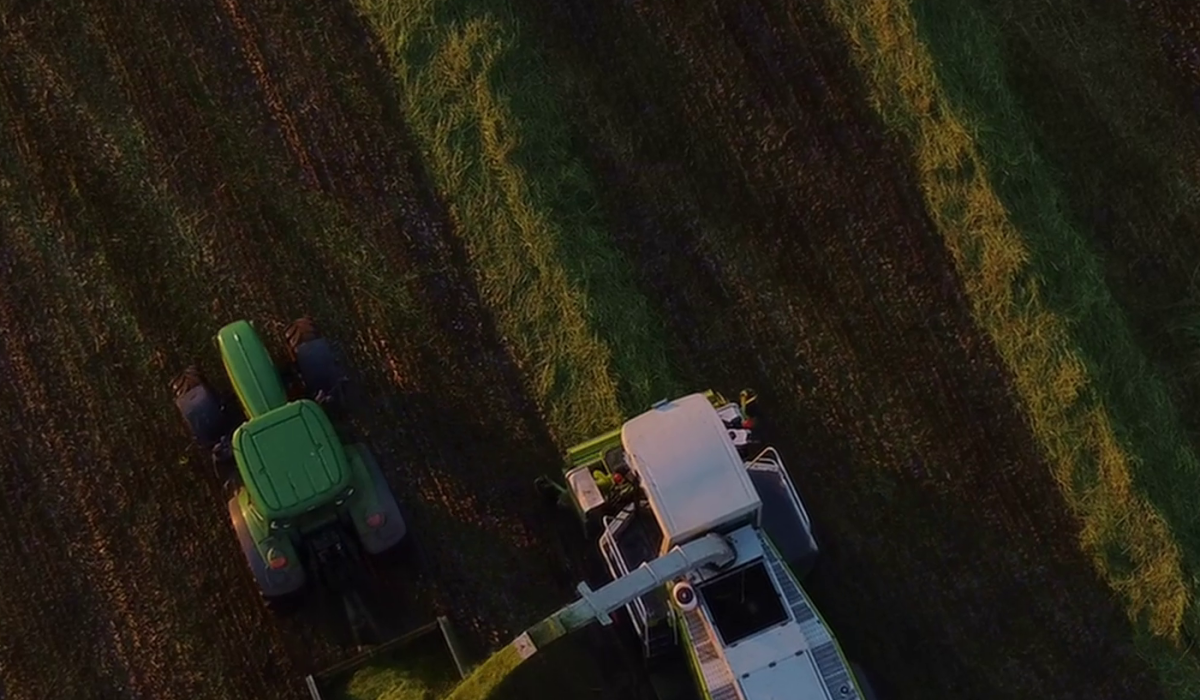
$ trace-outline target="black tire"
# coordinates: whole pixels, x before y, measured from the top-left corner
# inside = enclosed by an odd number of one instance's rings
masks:
[[[225,404],[207,382],[197,367],[189,366],[170,383],[175,405],[197,444],[204,450],[210,450],[226,435],[230,428],[230,420]]]
[[[218,483],[231,495],[240,484],[241,480],[237,469],[235,458],[232,451],[232,443],[229,435],[226,435],[211,448],[211,456],[214,474]]]
[[[238,504],[237,493],[231,495],[227,502],[227,511],[245,562],[257,586],[261,597],[269,609],[283,613],[290,612],[293,601],[304,597],[309,586],[308,575],[303,566],[296,567],[285,573],[272,573],[256,547],[248,525],[245,520]]]
[[[339,404],[344,402],[344,387],[347,377],[330,342],[321,335],[312,317],[305,316],[298,319],[289,326],[285,333],[290,360],[298,372],[308,397],[314,399],[320,396],[327,396],[334,402]]]
[[[265,606],[272,614],[282,617],[287,617],[294,616],[305,607],[305,601],[309,592],[306,588],[300,591],[278,596],[269,596],[263,595],[262,599]]]
[[[292,361],[296,359],[296,349],[305,343],[321,337],[314,320],[308,315],[295,320],[285,331],[285,337]]]
[[[380,509],[387,518],[382,530],[386,530],[384,542],[391,542],[382,546],[379,542],[366,539],[361,536],[354,538],[364,555],[374,556],[383,554],[389,550],[401,546],[409,537],[408,522],[398,499],[388,483],[373,454],[367,446],[361,443],[354,443],[346,447],[358,452],[365,465],[370,476],[372,486],[380,502]]]

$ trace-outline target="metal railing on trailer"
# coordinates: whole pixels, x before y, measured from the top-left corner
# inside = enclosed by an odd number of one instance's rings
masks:
[[[328,700],[324,693],[328,692],[328,684],[332,680],[367,665],[372,661],[390,652],[412,643],[421,638],[436,632],[440,635],[454,663],[460,678],[466,679],[469,669],[460,644],[446,616],[439,616],[436,620],[327,668],[315,674],[307,675],[305,679],[306,686],[312,700]]]

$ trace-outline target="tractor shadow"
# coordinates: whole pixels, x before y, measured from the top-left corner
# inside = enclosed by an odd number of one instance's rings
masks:
[[[570,526],[542,506],[533,486],[534,475],[548,472],[558,461],[553,449],[540,450],[507,420],[504,412],[488,411],[482,419],[449,395],[420,391],[390,392],[373,370],[366,371],[356,392],[362,402],[349,420],[355,438],[371,448],[409,526],[408,543],[394,556],[377,563],[378,599],[384,615],[393,627],[408,630],[444,613],[456,622],[469,646],[480,651],[510,640],[515,634],[569,600],[578,570],[573,552],[579,551],[582,538],[571,548]]]

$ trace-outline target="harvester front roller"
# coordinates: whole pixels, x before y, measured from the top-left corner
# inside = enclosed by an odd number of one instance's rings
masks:
[[[348,378],[341,366],[330,342],[320,334],[313,319],[306,316],[295,320],[286,330],[285,335],[291,360],[298,371],[308,397],[323,403],[342,403],[344,398],[343,388]]]

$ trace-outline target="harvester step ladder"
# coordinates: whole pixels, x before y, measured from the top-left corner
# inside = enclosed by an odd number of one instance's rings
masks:
[[[851,679],[847,666],[843,661],[834,642],[830,641],[815,648],[811,652],[819,673],[831,696],[840,700],[859,700],[859,695]]]
[[[635,504],[627,504],[614,518],[604,517],[604,530],[600,539],[601,550],[607,550],[606,565],[614,580],[627,575],[630,571],[617,542],[617,538],[629,524],[635,511]],[[626,605],[630,613],[629,620],[645,649],[647,643],[645,626],[638,620],[648,620],[648,613],[640,596]],[[615,569],[611,561],[616,563]]]
[[[803,593],[798,587],[792,575],[768,539],[762,538],[763,551],[771,572],[779,583],[785,599],[810,647],[814,647],[829,642],[831,638],[827,630],[818,618],[814,610]]]
[[[720,654],[699,609],[695,609],[684,613],[685,624],[696,654],[705,686],[712,700],[742,700],[734,678],[727,664]]]
[[[763,538],[763,549],[771,571],[779,582],[785,598],[810,648],[812,657],[822,681],[833,697],[839,700],[858,700],[859,696],[849,676],[849,672],[838,651],[835,642],[820,620],[769,541]]]

